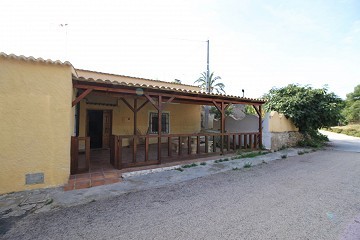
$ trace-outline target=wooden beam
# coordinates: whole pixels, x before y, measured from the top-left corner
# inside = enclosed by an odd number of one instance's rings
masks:
[[[221,104],[220,106],[215,102],[217,101],[212,101],[213,104],[221,114],[222,109],[221,108]]]
[[[135,108],[130,105],[126,100],[127,99],[121,98],[120,98],[129,108],[132,112],[135,112]]]
[[[160,165],[162,161],[161,158],[161,143],[162,125],[162,97],[160,94],[158,97],[158,107],[157,105],[158,113],[158,161]]]
[[[260,118],[261,115],[261,111],[259,111],[255,105],[252,105],[255,110]]]
[[[72,107],[73,107],[84,98],[90,93],[94,90],[92,89],[87,89],[79,95],[72,103]]]
[[[174,100],[175,96],[172,96],[172,97],[168,99],[165,103],[166,104],[170,103]]]
[[[258,145],[259,143],[259,147],[261,150],[262,146],[262,117],[260,113],[259,116],[259,141]],[[259,111],[261,114],[261,104],[259,107]]]
[[[157,110],[159,110],[159,106],[158,105],[152,98],[153,97],[151,97],[146,93],[144,93],[144,95],[152,104]]]
[[[141,110],[149,101],[150,100],[146,100],[145,102],[136,109],[134,110],[137,112]]]
[[[162,95],[162,97],[168,97],[170,98],[174,96],[179,99],[183,99],[195,101],[203,101],[205,106],[206,105],[211,105],[211,104],[216,96],[202,96],[200,95],[194,96],[195,94],[191,94],[194,95],[192,96],[188,95],[191,93],[174,92],[170,93],[160,93],[153,90],[154,91],[147,91],[149,92],[143,94],[148,96],[150,95],[155,96]],[[73,84],[74,88],[85,89],[91,89],[99,91],[111,92],[116,93],[124,93],[139,96],[137,95],[136,94],[136,89],[120,88],[116,88],[107,86],[103,86],[93,85],[82,83],[78,84],[75,79]],[[230,99],[226,97],[217,98],[226,103],[240,104],[255,105],[260,105],[264,103],[264,101],[254,101],[250,99],[247,102],[246,100]]]
[[[134,101],[134,109],[133,113],[134,121],[133,125],[134,127],[134,132],[133,130],[134,135],[137,135],[137,98],[135,98]],[[135,139],[134,140],[135,142]]]

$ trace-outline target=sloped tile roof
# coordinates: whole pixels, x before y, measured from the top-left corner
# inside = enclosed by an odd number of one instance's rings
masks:
[[[7,54],[3,52],[0,52],[0,57],[2,57],[12,59],[27,61],[44,63],[58,65],[64,65],[71,66],[73,65],[69,62],[68,61],[62,62],[59,60],[55,60],[55,61],[50,59],[36,58],[32,56],[27,57],[22,55],[19,56],[14,54]]]
[[[95,75],[101,75],[109,77],[109,76],[114,78],[112,79],[116,79],[118,77],[122,77],[126,78],[142,80],[154,82],[159,83],[163,83],[182,86],[186,86],[196,88],[200,88],[196,86],[187,84],[179,83],[165,81],[152,79],[146,78],[137,77],[125,75],[109,73],[102,72],[89,70],[80,69],[76,68],[76,69],[78,76],[79,77],[86,78],[84,79],[93,78],[97,76]]]
[[[181,88],[181,86],[179,86],[179,88],[163,86],[162,85],[150,84],[126,83],[128,82],[125,82],[113,81],[106,79],[97,79],[80,77],[73,80],[75,80],[82,82],[93,83],[104,84],[108,84],[116,86],[122,86],[138,88],[143,88],[159,90],[166,91],[184,93],[196,95],[207,96],[220,97],[225,98],[229,98],[238,100],[242,100],[248,102],[254,102],[265,103],[265,100],[261,99],[242,97],[231,95],[212,93],[207,93],[202,91],[198,91]]]

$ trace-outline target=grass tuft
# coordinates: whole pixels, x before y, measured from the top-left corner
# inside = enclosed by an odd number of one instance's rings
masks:
[[[244,164],[244,168],[250,168],[252,165],[252,163],[248,161],[249,162],[245,162]]]

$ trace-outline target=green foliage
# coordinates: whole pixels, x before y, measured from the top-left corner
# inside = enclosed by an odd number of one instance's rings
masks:
[[[221,119],[221,115],[217,108],[213,106],[211,107],[209,112],[212,114],[214,114],[214,118],[217,119]],[[229,106],[225,111],[225,116],[230,116],[233,112],[233,106]]]
[[[282,88],[274,88],[270,90],[268,94],[265,95],[268,101],[265,105],[265,110],[269,111],[273,110],[284,114],[286,117],[291,119],[295,125],[303,133],[310,133],[312,134],[321,128],[337,125],[342,118],[341,111],[343,107],[343,100],[333,93],[328,93],[327,88],[315,89],[309,86],[302,86],[294,84],[291,84]]]
[[[225,89],[224,91],[225,86],[223,83],[219,82],[216,83],[217,80],[221,80],[221,77],[219,76],[214,76],[214,72],[212,72],[209,77],[210,85],[210,93],[216,91],[216,93],[224,93],[225,95]],[[201,72],[201,77],[200,77],[193,83],[196,84],[204,90],[207,91],[207,72],[203,72],[202,74]]]
[[[252,152],[244,154],[241,154],[237,156],[236,155],[237,159],[244,158],[252,158],[263,155],[268,154],[268,152],[264,152],[258,151],[260,152]]]
[[[347,98],[345,102],[345,107],[342,113],[343,113],[344,117],[345,117],[346,121],[351,123],[360,122],[360,84],[354,88],[354,92],[347,94]]]
[[[244,164],[244,168],[249,168],[253,165],[252,164],[251,162],[247,162],[245,163]]]
[[[184,165],[183,164],[182,168],[189,168],[199,166],[195,163],[190,164]]]
[[[303,147],[308,147],[319,148],[323,147],[325,143],[329,141],[328,137],[324,135],[317,131],[309,131],[308,133],[304,135],[304,139],[298,142],[298,146]]]
[[[249,105],[245,105],[244,112],[245,114],[250,115],[256,115],[257,117],[257,113],[253,106]]]

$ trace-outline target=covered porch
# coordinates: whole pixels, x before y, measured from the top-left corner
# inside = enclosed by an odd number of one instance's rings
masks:
[[[258,99],[252,99],[226,95],[208,94],[202,92],[182,89],[141,84],[134,84],[105,80],[84,79],[86,78],[73,78],[73,86],[77,91],[77,95],[73,102],[73,106],[79,107],[81,101],[91,94],[94,95],[111,97],[122,103],[132,115],[132,134],[115,134],[110,130],[108,150],[103,152],[102,159],[108,159],[108,166],[117,169],[123,169],[168,163],[214,155],[222,155],[244,149],[260,149],[262,140],[261,106],[265,101]],[[164,113],[170,112],[184,105],[202,105],[215,106],[221,114],[221,128],[219,132],[206,132],[200,131],[183,133],[182,128],[177,128],[176,132],[170,129],[170,124]],[[232,104],[246,104],[254,107],[259,117],[257,132],[242,133],[240,128],[238,132],[225,132],[225,110]],[[96,152],[90,149],[90,136],[72,136],[71,147],[71,174],[94,171],[94,158]],[[139,114],[143,114],[150,105],[157,114],[148,113],[149,125],[146,133],[138,131]],[[119,124],[112,118],[110,129]],[[185,112],[181,114],[195,114]],[[183,128],[187,127],[185,122]],[[80,146],[84,146],[82,150]]]

